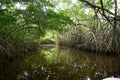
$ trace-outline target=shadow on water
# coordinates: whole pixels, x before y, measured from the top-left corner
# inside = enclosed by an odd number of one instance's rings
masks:
[[[56,48],[54,47],[41,49],[38,53],[29,55],[22,58],[17,58],[12,61],[0,59],[0,80],[85,80],[88,78],[90,78],[92,80],[100,80],[106,77],[113,76],[119,77],[120,75],[120,57],[103,56],[95,54],[93,54],[82,52],[81,51],[66,47],[62,47],[58,46]]]

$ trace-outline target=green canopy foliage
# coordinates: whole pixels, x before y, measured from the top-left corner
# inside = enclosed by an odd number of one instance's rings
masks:
[[[107,48],[109,50],[118,50],[120,45],[119,43],[120,39],[120,27],[119,29],[120,23],[120,14],[119,16],[120,10],[119,5],[120,5],[119,1],[115,0],[77,0],[75,3],[74,0],[1,0],[0,3],[0,38],[3,37],[7,38],[12,38],[25,41],[30,41],[41,40],[43,39],[39,39],[46,34],[48,32],[55,31],[59,33],[59,32],[63,32],[64,33],[67,29],[68,33],[67,36],[67,38],[65,34],[65,39],[62,38],[61,40],[69,40],[65,42],[76,44],[82,42],[86,43],[84,47],[88,47],[87,46],[86,44],[91,45],[91,49],[96,49],[95,47],[97,46],[97,50],[103,50]]]
[[[72,20],[67,16],[61,13],[57,12],[54,11],[54,7],[52,3],[50,1],[46,0],[16,0],[8,1],[10,0],[5,0],[3,3],[1,0],[0,5],[1,5],[0,10],[0,36],[5,36],[9,38],[14,38],[23,40],[38,39],[45,34],[46,30],[53,30],[58,31],[60,32],[65,30],[65,25],[73,23],[72,22]]]

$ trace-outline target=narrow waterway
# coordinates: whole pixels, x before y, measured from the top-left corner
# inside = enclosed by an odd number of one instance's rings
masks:
[[[106,77],[114,76],[116,77],[120,77],[120,57],[110,56],[100,55],[93,53],[88,53],[84,52],[74,49],[66,47],[62,47],[59,46],[55,47],[45,47],[42,49],[40,49],[38,53],[30,54],[20,58],[17,57],[13,59],[9,59],[3,60],[1,57],[0,62],[0,80],[87,80],[87,78],[90,78],[90,80],[100,80]]]

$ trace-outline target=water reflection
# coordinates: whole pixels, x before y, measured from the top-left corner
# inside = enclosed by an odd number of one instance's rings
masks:
[[[16,59],[12,61],[0,59],[0,80],[100,80],[106,77],[114,76],[119,77],[120,75],[120,57],[104,56],[89,53],[81,52],[78,50],[72,49],[70,48],[57,46],[56,48],[45,48],[40,50],[39,53],[29,55],[19,59],[20,58],[16,58]]]

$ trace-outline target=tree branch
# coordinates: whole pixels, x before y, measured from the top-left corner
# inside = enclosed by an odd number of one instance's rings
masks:
[[[30,26],[32,27],[21,27],[17,29],[12,30],[9,34],[8,37],[8,38],[13,34],[20,31],[27,29],[33,28],[37,28],[39,27],[34,27]]]
[[[102,9],[100,6],[98,6],[89,2],[90,1],[84,0],[78,0],[85,3],[89,5],[93,8],[95,8]],[[104,11],[108,12],[109,14],[114,15],[114,13],[113,13],[107,9],[105,8],[103,8]],[[120,17],[120,16],[119,15],[119,17]]]
[[[109,23],[110,21],[111,26],[112,24],[110,20],[106,15],[104,11],[103,1],[101,0],[100,0],[102,13],[105,18],[106,18]]]
[[[114,28],[116,28],[117,24],[117,0],[115,0],[115,9],[114,20]]]

